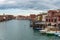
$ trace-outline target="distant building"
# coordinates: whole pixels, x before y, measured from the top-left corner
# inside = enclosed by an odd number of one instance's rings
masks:
[[[36,16],[35,14],[30,14],[30,18],[33,22],[35,20]]]
[[[19,15],[15,18],[20,19],[25,19],[25,16]]]
[[[14,19],[16,18],[12,15],[0,15],[0,21],[4,21]]]

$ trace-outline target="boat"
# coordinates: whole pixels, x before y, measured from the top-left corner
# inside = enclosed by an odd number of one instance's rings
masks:
[[[57,32],[55,31],[47,31],[46,34],[51,36],[55,34]]]
[[[58,36],[60,37],[60,33]]]
[[[60,31],[56,31],[58,32],[54,33],[55,35],[60,37]]]
[[[46,34],[47,30],[40,30],[39,29],[40,33],[45,34]]]
[[[34,30],[42,30],[42,28],[34,28]]]

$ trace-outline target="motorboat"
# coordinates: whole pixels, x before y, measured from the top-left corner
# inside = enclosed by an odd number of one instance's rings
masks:
[[[56,31],[56,33],[53,33],[57,36],[60,36],[60,31]]]
[[[40,33],[44,33],[44,34],[48,31],[46,30],[40,30],[39,29]]]
[[[55,31],[47,31],[46,34],[49,35],[53,35],[57,32]]]
[[[42,28],[33,28],[36,30],[42,30]]]

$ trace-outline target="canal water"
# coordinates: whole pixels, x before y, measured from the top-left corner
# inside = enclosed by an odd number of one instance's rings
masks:
[[[30,21],[28,20],[9,20],[11,21],[0,22],[0,40],[60,40],[60,38],[56,36],[49,36],[40,34],[40,32],[36,30],[33,30],[30,26]]]

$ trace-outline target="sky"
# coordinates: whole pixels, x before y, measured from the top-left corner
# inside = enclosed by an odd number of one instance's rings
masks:
[[[7,14],[20,15],[18,14],[23,15],[28,15],[33,13],[34,15],[34,13],[37,14],[41,12],[46,11],[52,9],[59,9],[60,7],[60,0],[0,0],[0,14],[6,13]]]

